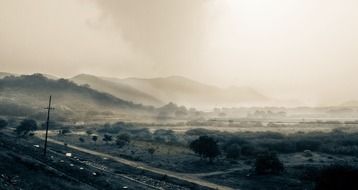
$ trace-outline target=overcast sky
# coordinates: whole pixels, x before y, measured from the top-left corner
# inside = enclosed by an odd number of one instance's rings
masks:
[[[358,0],[352,0],[0,0],[0,71],[6,72],[25,73],[43,72],[63,77],[68,77],[81,73],[118,77],[157,77],[175,75],[181,75],[203,82],[223,86],[237,85],[253,87],[266,94],[277,98],[298,99],[311,105],[336,104],[349,100],[358,99],[358,23]]]

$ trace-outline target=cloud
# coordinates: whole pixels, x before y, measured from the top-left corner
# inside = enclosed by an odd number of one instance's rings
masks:
[[[152,1],[144,0],[107,0],[105,1],[97,0],[98,7],[100,8],[103,17],[112,21],[116,26],[118,31],[129,44],[135,49],[138,54],[144,54],[150,60],[156,64],[156,69],[164,72],[176,70],[180,70],[185,68],[190,69],[190,64],[194,64],[198,57],[202,48],[203,37],[205,33],[206,15],[207,12],[206,5],[209,1],[201,0],[194,1],[190,0],[173,1],[163,0],[156,0]]]
[[[357,80],[358,57],[355,51],[358,49],[358,34],[357,11],[358,1],[352,0],[341,1],[337,0],[266,0],[137,0],[44,0],[30,1],[14,0],[2,0],[0,4],[0,70],[21,73],[43,72],[67,77],[83,72],[93,74],[120,77],[153,77],[173,75],[183,75],[207,83],[223,85],[242,85],[256,88],[269,95],[284,98],[308,99],[312,102],[320,102],[337,103],[346,99],[353,99],[358,96],[358,87],[352,86],[350,81]]]

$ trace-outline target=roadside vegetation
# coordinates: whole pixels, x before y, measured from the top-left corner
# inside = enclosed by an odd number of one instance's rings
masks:
[[[121,157],[131,160],[143,162],[154,167],[197,175],[207,180],[236,188],[249,189],[271,189],[277,187],[281,189],[328,189],[336,184],[342,187],[357,186],[356,181],[351,179],[357,179],[358,153],[358,133],[350,132],[340,129],[335,129],[330,132],[299,132],[291,134],[284,134],[276,132],[223,132],[197,128],[189,130],[184,133],[177,133],[172,130],[160,129],[152,131],[145,127],[132,123],[119,122],[113,124],[93,125],[88,128],[64,126],[54,133],[52,137],[62,141],[66,144],[72,144]],[[16,125],[15,133],[20,137],[30,136],[38,127],[37,122],[31,119],[24,119]],[[10,123],[3,118],[0,124]],[[336,163],[346,163],[340,165]]]

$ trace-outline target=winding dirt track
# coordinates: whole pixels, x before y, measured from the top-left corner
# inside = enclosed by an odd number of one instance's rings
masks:
[[[203,180],[194,175],[180,173],[162,169],[153,167],[140,162],[133,161],[118,157],[107,154],[92,150],[68,144],[67,147],[75,150],[96,156],[105,157],[112,160],[129,166],[138,168],[158,174],[163,175],[165,175],[192,183],[196,184],[213,189],[227,190],[231,190],[233,189],[229,187],[216,184]],[[63,142],[48,138],[48,141],[55,144],[62,145],[63,145]],[[42,139],[44,138],[40,137],[38,137]]]

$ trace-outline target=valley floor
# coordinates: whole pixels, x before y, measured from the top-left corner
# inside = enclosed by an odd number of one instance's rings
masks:
[[[50,143],[47,157],[43,157],[43,149],[38,146],[44,141],[37,138],[21,139],[3,134],[0,134],[0,156],[3,160],[0,164],[1,172],[0,181],[1,179],[1,189],[83,189],[163,189],[180,189],[184,190],[189,189],[209,189],[199,185],[177,179],[172,179],[165,175],[160,175],[124,164],[121,164],[108,158],[97,156],[79,151],[72,148]],[[64,155],[70,152],[72,157],[70,157]],[[169,181],[175,181],[175,183],[167,182]]]

